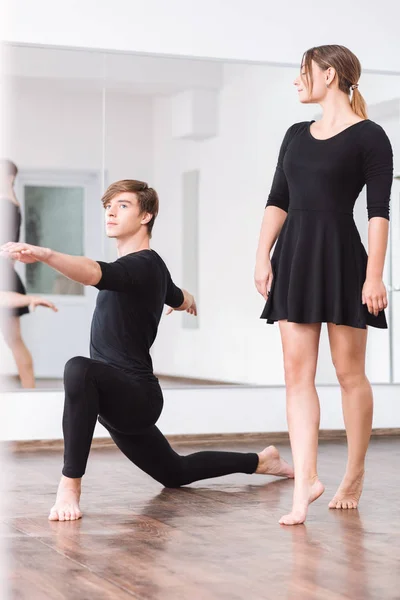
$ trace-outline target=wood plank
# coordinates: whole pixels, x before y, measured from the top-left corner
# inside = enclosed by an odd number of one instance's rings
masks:
[[[95,598],[99,600],[132,600],[135,596],[109,582],[104,578],[93,573],[84,566],[68,559],[63,555],[43,544],[38,540],[25,535],[14,540],[13,545],[12,562],[8,580],[10,596],[22,600],[78,600],[91,600]]]
[[[260,432],[255,433],[203,434],[172,435],[166,436],[169,442],[174,446],[181,445],[185,446],[193,444],[197,446],[209,446],[217,444],[220,446],[224,444],[242,444],[257,442],[262,446],[266,444],[289,444],[289,439],[288,432]],[[54,450],[61,451],[63,448],[63,440],[59,439],[52,440],[24,440],[9,442],[0,442],[0,447],[12,453],[39,450]],[[346,434],[345,430],[320,430],[319,435],[319,441],[336,440],[341,440],[346,439]],[[372,438],[379,437],[400,437],[400,428],[377,428],[372,430]],[[92,449],[98,449],[110,447],[114,447],[114,443],[112,439],[108,437],[96,438],[93,440]]]

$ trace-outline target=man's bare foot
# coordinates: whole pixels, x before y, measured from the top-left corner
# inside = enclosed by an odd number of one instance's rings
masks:
[[[318,498],[321,496],[325,489],[323,484],[319,480],[317,476],[312,477],[314,478],[302,481],[296,480],[294,494],[293,507],[291,513],[283,516],[279,521],[280,524],[287,525],[292,525],[301,524],[305,522],[308,510],[308,506]]]
[[[329,504],[329,508],[336,509],[353,509],[357,508],[363,487],[364,473],[364,469],[354,476],[345,475],[334,497]]]
[[[49,520],[54,521],[67,521],[80,519],[83,516],[79,506],[79,502],[81,493],[81,479],[79,478],[73,479],[62,476],[57,493],[56,501],[50,512]]]
[[[272,475],[281,477],[294,478],[294,473],[293,468],[283,459],[281,458],[277,449],[271,445],[258,454],[259,462],[256,473]]]

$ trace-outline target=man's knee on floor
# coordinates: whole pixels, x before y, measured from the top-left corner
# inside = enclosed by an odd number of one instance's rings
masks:
[[[163,473],[160,479],[160,483],[167,488],[178,488],[192,482],[192,480],[189,475],[186,458],[185,456],[180,456],[173,469]]]
[[[178,488],[185,484],[174,474],[170,475],[170,474],[166,475],[162,475],[160,479],[160,483],[166,488]]]

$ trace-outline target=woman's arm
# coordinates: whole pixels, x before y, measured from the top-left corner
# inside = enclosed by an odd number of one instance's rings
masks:
[[[369,312],[377,316],[380,311],[386,308],[388,304],[386,290],[382,280],[386,252],[388,239],[389,226],[389,222],[386,218],[378,217],[374,217],[369,220],[368,235],[368,259],[366,277],[362,292],[362,303],[367,305]]]
[[[292,126],[286,133],[280,149],[275,173],[263,218],[256,257],[255,280],[256,288],[266,301],[271,287],[273,276],[270,258],[270,254],[286,219],[289,206],[289,191],[287,182],[283,167],[284,158],[289,144],[296,130],[296,126]]]
[[[50,301],[46,299],[36,296],[21,294],[16,292],[6,291],[2,291],[0,294],[0,306],[2,307],[17,308],[29,306],[36,309],[36,306],[41,306],[51,308],[54,312],[58,312],[58,310],[54,304]]]
[[[369,223],[368,230],[368,259],[366,277],[362,291],[362,302],[367,305],[368,311],[376,316],[387,306],[387,298],[386,289],[382,279],[388,239],[390,199],[390,195],[393,178],[393,154],[390,142],[384,130],[377,123],[370,122],[364,133],[362,144],[363,171],[367,188],[367,206]]]
[[[272,283],[272,268],[270,260],[270,253],[277,239],[287,217],[287,212],[275,206],[267,206],[264,213],[256,256],[255,281],[258,292],[267,300],[269,291]]]

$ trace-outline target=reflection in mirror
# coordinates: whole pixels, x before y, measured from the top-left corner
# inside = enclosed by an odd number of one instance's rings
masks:
[[[103,215],[99,201],[102,191],[102,122],[103,58],[101,54],[90,52],[7,46],[3,74],[7,95],[8,132],[3,147],[3,158],[10,159],[17,169],[17,175],[8,190],[4,190],[1,203],[12,206],[15,213],[2,232],[2,241],[20,241],[75,255],[85,254],[98,259],[103,257],[102,240]],[[3,310],[4,333],[1,342],[3,385],[6,389],[22,387],[61,387],[65,362],[73,355],[87,355],[91,316],[96,298],[96,291],[73,282],[40,262],[11,264],[13,279],[10,289],[22,293],[27,306]],[[58,313],[38,304],[38,298],[49,300],[57,307]]]
[[[21,168],[14,188],[21,203],[25,241],[39,239],[66,252],[112,261],[117,257],[115,242],[105,238],[100,198],[107,184],[124,178],[144,181],[156,189],[160,198],[160,210],[153,232],[152,247],[164,258],[176,283],[197,295],[199,318],[175,313],[163,318],[152,354],[155,371],[165,386],[217,384],[283,385],[284,379],[279,328],[259,319],[264,303],[254,287],[253,276],[256,250],[263,211],[276,166],[277,155],[285,132],[292,123],[318,118],[319,106],[299,104],[292,82],[298,74],[298,67],[238,64],[199,60],[160,58],[136,55],[10,47],[8,74],[12,104],[12,133],[7,154]],[[39,308],[34,315],[21,319],[24,339],[31,351],[40,385],[60,386],[64,364],[73,355],[87,356],[90,321],[97,293],[93,288],[76,285],[42,267],[16,266],[28,293],[46,295],[60,307],[57,314]],[[390,294],[389,331],[370,331],[367,364],[371,381],[388,383],[395,376],[394,355],[399,356],[400,295],[390,283],[398,279],[398,262],[386,260],[385,279]],[[399,154],[400,77],[366,72],[359,85],[370,108],[370,118],[381,124],[390,136],[396,161]],[[320,384],[336,383],[327,337],[323,330],[317,379]],[[366,246],[367,222],[364,192],[356,204],[355,219]],[[393,256],[399,252],[400,238],[393,231],[391,242]],[[15,374],[15,364],[10,354],[4,373]]]

